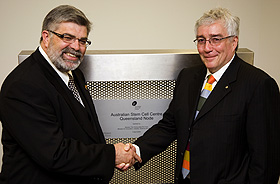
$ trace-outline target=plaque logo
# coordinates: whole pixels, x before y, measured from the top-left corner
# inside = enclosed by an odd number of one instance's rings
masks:
[[[137,106],[137,101],[133,101],[132,104],[133,107],[134,105],[135,109],[136,110],[140,110],[141,108],[141,106]]]

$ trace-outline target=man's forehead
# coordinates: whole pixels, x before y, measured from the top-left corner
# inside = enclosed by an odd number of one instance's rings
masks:
[[[202,25],[198,27],[197,34],[196,36],[199,37],[210,37],[221,36],[225,36],[227,34],[227,30],[222,23],[218,22],[213,22],[215,23],[204,25]]]
[[[80,37],[87,37],[87,30],[86,26],[75,24],[77,23],[71,22],[61,22],[57,27],[56,31],[60,31],[64,33],[70,34],[76,36],[77,36],[78,33]]]
[[[210,34],[206,35],[200,34],[202,35],[197,35],[197,38],[201,38],[212,37],[222,37],[225,35],[221,34]]]

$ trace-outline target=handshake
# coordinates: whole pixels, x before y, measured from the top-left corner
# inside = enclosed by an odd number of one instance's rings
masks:
[[[137,161],[141,163],[142,161],[142,160],[138,154],[136,154],[136,148],[130,143],[126,144],[120,143],[116,143],[118,144],[114,144],[115,150],[115,162],[116,168],[117,168],[122,171],[126,171],[127,170],[135,164],[136,162]]]

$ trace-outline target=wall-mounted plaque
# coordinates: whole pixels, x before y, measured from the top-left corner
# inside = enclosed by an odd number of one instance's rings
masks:
[[[98,116],[105,138],[136,138],[142,135],[148,129],[155,124],[161,119],[171,100],[171,99],[129,99],[125,100],[94,100],[94,102]]]

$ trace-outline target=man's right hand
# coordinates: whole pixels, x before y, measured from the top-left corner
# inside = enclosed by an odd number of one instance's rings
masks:
[[[116,143],[118,144],[114,144],[115,148],[116,157],[115,158],[115,162],[116,168],[121,169],[119,170],[125,171],[129,169],[130,167],[134,165],[136,161],[140,162],[141,164],[142,160],[136,153],[136,150],[134,146],[130,143],[129,143],[125,145],[122,143]]]

